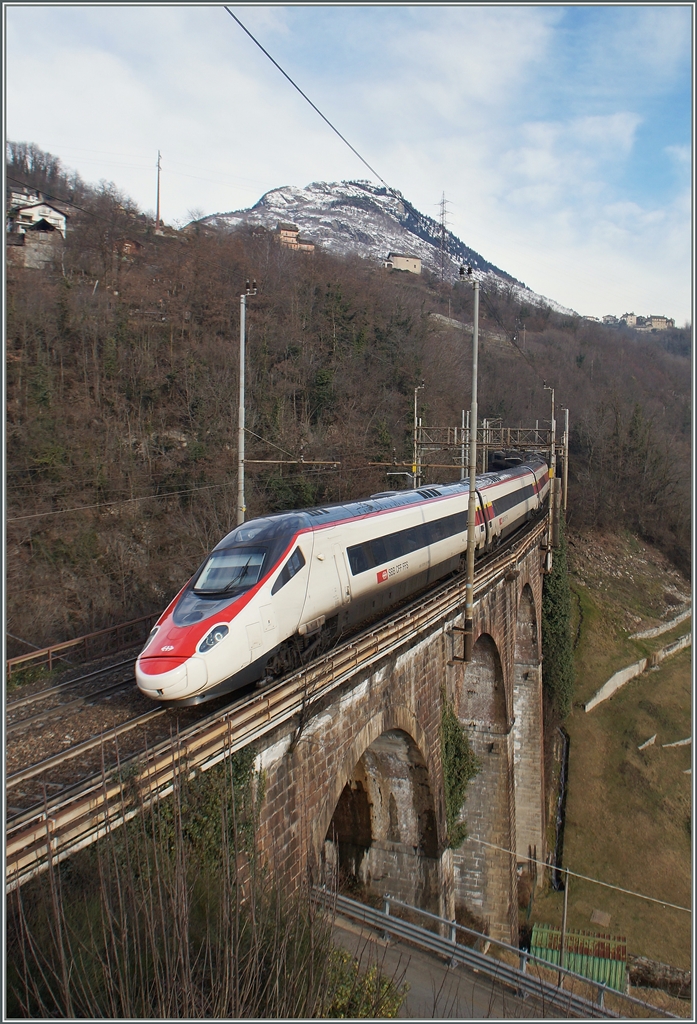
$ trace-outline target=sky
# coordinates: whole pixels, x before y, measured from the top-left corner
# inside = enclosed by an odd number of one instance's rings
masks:
[[[233,3],[230,8],[378,174],[422,212],[438,219],[444,192],[448,227],[482,256],[538,292],[584,315],[666,314],[681,325],[692,321],[693,9],[689,4],[555,5],[353,5],[253,6]],[[373,177],[220,5],[5,4],[5,138],[39,145],[88,182],[112,181],[148,212],[155,209],[157,151],[162,152],[162,214],[166,223],[181,227],[193,217],[251,207],[270,188]]]

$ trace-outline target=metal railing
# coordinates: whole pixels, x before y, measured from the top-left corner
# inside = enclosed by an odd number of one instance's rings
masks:
[[[323,888],[314,888],[313,897],[316,901],[329,906],[337,913],[357,921],[388,936],[392,935],[443,957],[453,966],[461,964],[513,989],[520,998],[533,997],[549,1008],[555,1008],[567,1015],[574,1014],[584,1018],[617,1019],[628,1014],[619,1014],[605,1005],[605,995],[609,994],[626,1005],[666,1019],[681,1019],[678,1015],[608,987],[604,984],[548,962],[523,950],[385,894],[383,911]],[[519,958],[520,968],[456,942],[457,931],[473,936],[479,941],[513,954]],[[530,966],[557,974],[574,986],[591,986],[596,992],[595,1001],[529,971]],[[437,925],[445,935],[391,914],[391,907],[400,907],[412,915],[418,915]]]
[[[7,680],[11,678],[12,672],[32,667],[47,667],[50,672],[56,661],[71,664],[65,656],[68,652],[79,657],[84,661],[99,654],[121,650],[129,646],[133,646],[145,639],[150,628],[160,613],[145,616],[109,627],[98,631],[6,660]],[[108,640],[113,636],[113,641]]]

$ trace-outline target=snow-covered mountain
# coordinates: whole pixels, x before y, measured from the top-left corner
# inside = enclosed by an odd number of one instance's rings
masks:
[[[399,192],[362,180],[329,183],[316,182],[305,187],[287,186],[269,191],[250,209],[216,214],[200,219],[199,224],[226,229],[255,224],[274,231],[279,222],[291,222],[299,227],[301,235],[320,247],[338,255],[357,254],[361,257],[383,262],[390,252],[420,256],[423,266],[440,277],[441,263],[441,226],[436,220],[419,212]],[[470,265],[484,286],[512,288],[520,300],[537,305],[545,304],[560,312],[569,314],[573,311],[528,289],[523,283],[487,261],[447,229],[445,235],[444,276],[451,281],[458,279],[461,264]]]

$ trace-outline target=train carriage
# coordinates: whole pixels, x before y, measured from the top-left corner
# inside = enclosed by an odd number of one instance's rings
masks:
[[[382,612],[458,568],[467,546],[469,480],[400,492],[384,492],[362,501],[272,515],[241,524],[221,541],[160,617],[136,663],[136,677],[139,690],[157,700],[193,704],[263,679],[277,677],[302,664],[348,628]],[[489,551],[541,509],[549,491],[549,470],[543,458],[533,458],[521,466],[476,477],[476,552]]]

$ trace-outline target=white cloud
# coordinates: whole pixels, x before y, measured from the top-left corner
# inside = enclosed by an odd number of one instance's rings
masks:
[[[507,102],[513,89],[523,84],[531,68],[545,60],[553,37],[553,24],[559,17],[553,10],[530,7],[508,7],[503,17],[501,10],[464,6],[450,9],[445,24],[441,12],[431,15],[429,27],[400,34],[387,41],[387,61],[405,87],[413,84],[423,103],[440,116],[452,117],[461,115],[471,108],[482,106],[488,111]]]
[[[664,152],[682,169],[691,165],[692,157],[690,146],[672,145],[664,147]]]
[[[638,137],[657,115],[640,98],[662,94],[682,77],[689,94],[689,40],[684,9],[657,7],[571,9],[545,6],[463,7],[334,8],[234,7],[235,12],[371,164],[424,212],[437,217],[441,191],[447,192],[450,227],[487,258],[541,292],[587,313],[600,294],[605,308],[631,306],[633,289],[661,292],[653,305],[683,320],[690,316],[689,194],[642,199],[626,189],[636,157]],[[154,207],[156,150],[163,152],[163,207],[167,220],[185,220],[188,209],[221,212],[249,206],[271,187],[364,176],[368,173],[221,7],[132,6],[40,7],[42,23],[53,44],[39,52],[23,47],[21,34],[35,26],[39,6],[7,7],[7,137],[36,142],[91,180],[112,179],[146,208]],[[692,152],[682,136],[664,139],[649,157],[671,162],[676,171],[689,165]]]
[[[630,23],[624,23],[615,38],[615,45],[620,48],[627,62],[634,69],[637,79],[650,80],[654,89],[657,82],[666,83],[674,80],[690,57],[691,41],[691,18],[695,15],[691,5],[654,4],[645,6],[637,5],[633,10],[633,16]]]

